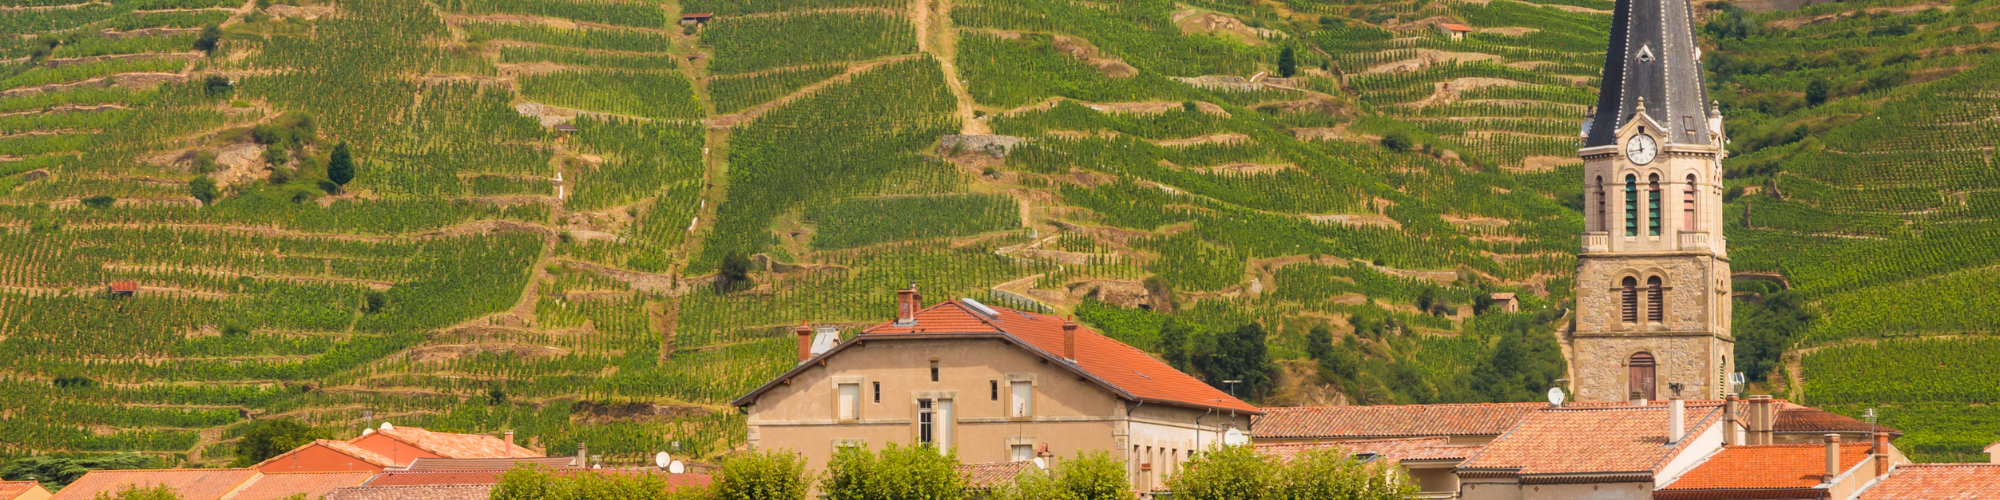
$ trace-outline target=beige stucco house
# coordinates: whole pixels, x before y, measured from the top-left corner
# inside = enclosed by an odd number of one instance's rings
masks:
[[[802,345],[801,364],[733,402],[748,413],[748,444],[755,449],[790,449],[803,454],[811,468],[823,469],[838,448],[928,444],[956,453],[962,463],[999,462],[1074,456],[1079,451],[1104,450],[1126,463],[1133,489],[1145,492],[1159,487],[1192,454],[1222,442],[1227,434],[1248,432],[1257,409],[1137,350],[1063,318],[984,305],[965,298],[923,308],[916,290],[901,290],[896,321],[877,325],[818,354]],[[811,330],[801,327],[800,343],[811,343]]]

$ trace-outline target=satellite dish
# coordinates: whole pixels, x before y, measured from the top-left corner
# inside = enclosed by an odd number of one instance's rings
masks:
[[[1547,394],[1548,400],[1551,406],[1561,406],[1566,399],[1566,396],[1560,387],[1551,387]]]
[[[1045,470],[1049,468],[1044,458],[1040,457],[1036,457],[1031,460],[1037,468]]]
[[[1248,443],[1247,437],[1240,431],[1234,428],[1230,428],[1223,434],[1223,444],[1230,446],[1240,446]]]
[[[654,458],[654,463],[661,468],[666,468],[673,462],[667,452],[658,452]]]
[[[672,461],[668,467],[668,471],[673,474],[681,474],[686,472],[685,464],[679,461]]]
[[[393,426],[388,422],[384,422],[380,427],[380,429],[385,430],[392,430]]]

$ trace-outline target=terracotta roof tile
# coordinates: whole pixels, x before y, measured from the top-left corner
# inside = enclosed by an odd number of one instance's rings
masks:
[[[964,479],[969,488],[977,490],[988,490],[999,485],[1010,482],[1017,476],[1024,472],[1039,470],[1033,461],[1010,461],[967,464],[962,464],[955,467],[960,476]]]
[[[1817,408],[1792,405],[1778,409],[1772,431],[1779,433],[1801,433],[1820,434],[1832,432],[1867,433],[1878,431],[1889,432],[1893,438],[1904,434],[1894,429],[1878,425],[1872,425],[1856,419]]]
[[[345,441],[320,439],[293,449],[252,466],[252,468],[261,469],[270,464],[279,462],[314,446],[322,447],[379,467],[399,467],[405,465],[396,462],[388,457]]]
[[[1264,454],[1286,459],[1308,451],[1320,449],[1340,449],[1351,455],[1372,454],[1393,464],[1408,460],[1462,460],[1470,457],[1481,449],[1482,445],[1450,445],[1448,437],[1431,437],[1369,440],[1333,441],[1309,443],[1290,443],[1256,444],[1256,450]]]
[[[1497,436],[1505,432],[1529,413],[1549,405],[1542,403],[1489,403],[1474,404],[1288,407],[1264,408],[1265,414],[1256,418],[1252,426],[1254,436],[1259,439],[1295,439],[1440,436]]]
[[[1256,414],[1260,410],[1165,364],[1138,349],[1101,335],[1086,327],[1078,327],[1076,337],[1076,368],[1136,398],[1207,408],[1215,408]],[[904,334],[1004,333],[1053,357],[1061,358],[1064,345],[1063,318],[987,305],[998,314],[990,318],[955,299],[917,312],[914,326],[896,326],[893,322],[880,324],[865,330],[863,336],[886,337]]]
[[[493,486],[489,485],[437,485],[415,486],[366,486],[339,488],[327,494],[322,500],[488,500]]]
[[[337,488],[357,486],[365,483],[374,476],[373,472],[291,472],[265,473],[240,492],[228,498],[228,500],[277,500],[303,493],[307,499],[317,499]]]
[[[478,484],[496,484],[500,476],[506,470],[489,470],[414,471],[384,471],[367,485],[373,486],[455,485]]]
[[[39,487],[39,483],[32,481],[0,481],[0,500],[10,500],[18,497],[27,492]]]
[[[1822,483],[1826,464],[1825,446],[1813,444],[1727,446],[1663,488],[1663,491],[1781,489],[1811,488]],[[1870,455],[1872,446],[1868,443],[1842,445],[1840,471],[1845,471],[1859,464]]]
[[[1692,440],[1684,439],[1676,446],[1667,446],[1668,410],[1661,406],[1635,407],[1608,407],[1547,408],[1531,412],[1512,429],[1489,444],[1460,467],[1486,469],[1518,469],[1518,474],[1585,474],[1610,473],[1653,474]],[[1700,405],[1689,403],[1685,413],[1685,430],[1690,435],[1696,435],[1719,421],[1721,411],[1718,405]]]
[[[1461,24],[1445,23],[1441,23],[1440,26],[1453,31],[1473,31],[1470,27]]]
[[[523,464],[532,464],[548,469],[573,467],[575,457],[519,457],[515,458],[417,458],[408,466],[407,470],[416,471],[483,470],[502,470],[511,469]]]
[[[425,451],[448,458],[483,458],[538,457],[541,453],[516,445],[511,445],[502,439],[486,435],[434,432],[420,428],[386,425],[374,431]],[[361,439],[366,435],[356,438],[350,442]]]
[[[95,470],[89,472],[54,495],[52,500],[92,500],[100,494],[114,495],[129,487],[149,487],[164,485],[174,489],[182,500],[217,500],[260,474],[253,469],[142,469],[138,470]]]
[[[1913,464],[1897,466],[1891,473],[1889,477],[1861,494],[1857,500],[1961,500],[1992,499],[2000,489],[2000,464]]]

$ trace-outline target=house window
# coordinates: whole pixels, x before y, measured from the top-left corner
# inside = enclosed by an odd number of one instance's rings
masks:
[[[1029,444],[1016,444],[1010,446],[1010,461],[1022,461],[1033,460],[1034,456],[1033,446]]]
[[[1030,381],[1012,381],[1010,385],[1011,392],[1010,417],[1024,418],[1033,416],[1032,385]]]
[[[1621,292],[1621,311],[1622,321],[1626,323],[1636,323],[1638,319],[1638,312],[1637,279],[1632,277],[1627,277],[1623,280]]]
[[[1649,236],[1657,236],[1661,235],[1661,213],[1662,193],[1657,173],[1649,176],[1648,208],[1649,212]]]
[[[1638,195],[1636,183],[1636,176],[1628,175],[1626,179],[1625,196],[1625,236],[1637,236],[1637,223],[1639,218],[1638,209]]]
[[[929,444],[933,443],[933,418],[934,414],[932,401],[927,399],[918,400],[918,442],[921,444]]]
[[[940,381],[939,361],[934,359],[930,361],[930,379],[932,382],[936,382]]]
[[[860,388],[859,384],[838,384],[838,419],[845,420],[859,420],[859,406]]]
[[[1648,321],[1657,323],[1663,321],[1664,314],[1663,307],[1663,294],[1662,281],[1660,277],[1655,276],[1649,278],[1647,284],[1647,294],[1648,308],[1647,317]]]
[[[999,385],[997,380],[989,381],[990,385],[989,389],[990,391],[990,399],[993,401],[999,401]]]
[[[1655,378],[1655,369],[1656,361],[1650,353],[1641,352],[1633,354],[1628,362],[1628,386],[1630,391],[1650,401],[1656,399]]]
[[[872,382],[873,396],[873,403],[879,404],[881,401],[882,390],[880,381]]]
[[[1684,231],[1696,231],[1696,177],[1690,173],[1687,178],[1687,183],[1684,193],[1683,211],[1684,213]]]

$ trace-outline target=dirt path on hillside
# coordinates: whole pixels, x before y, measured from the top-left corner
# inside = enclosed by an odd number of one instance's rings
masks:
[[[811,94],[831,85],[851,80],[854,76],[884,64],[891,62],[914,58],[915,56],[904,55],[879,59],[856,64],[849,66],[844,73],[803,87],[785,96],[729,114],[712,116],[705,121],[709,130],[725,130],[754,120],[774,108]]]
[[[955,98],[957,115],[961,122],[961,135],[990,135],[991,131],[986,122],[977,118],[974,109],[974,101],[956,65],[957,32],[951,21],[952,0],[916,0],[912,2],[911,15],[918,28],[920,49],[930,54],[938,61],[947,86]]]
[[[220,224],[130,223],[86,224],[73,224],[65,227],[77,229],[167,229],[189,231],[231,232],[263,236],[308,239],[324,239],[361,242],[413,241],[446,237],[493,234],[515,232],[531,232],[555,234],[554,230],[542,225],[513,221],[489,219],[464,223],[419,233],[399,235],[365,235],[305,232],[265,226],[244,226]]]

